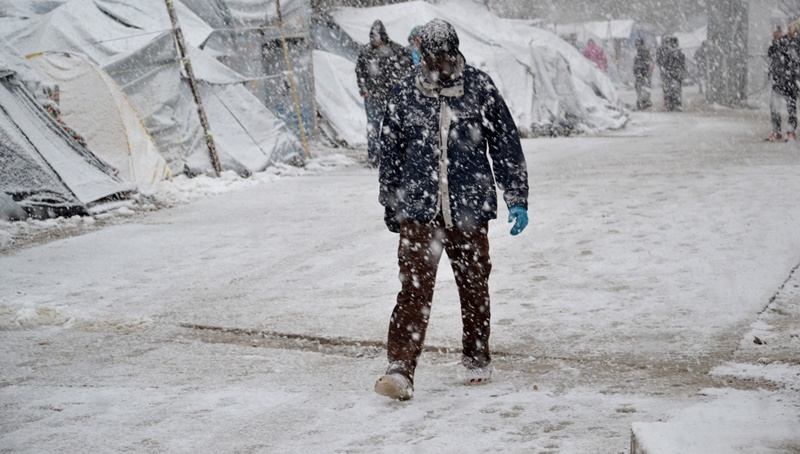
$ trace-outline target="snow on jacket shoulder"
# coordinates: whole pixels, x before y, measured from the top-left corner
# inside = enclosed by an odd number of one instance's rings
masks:
[[[439,132],[441,106],[445,103],[450,111],[446,167],[449,206],[454,226],[461,229],[485,223],[497,217],[497,199],[496,186],[502,190],[507,206],[519,206],[527,208],[528,186],[526,164],[515,123],[502,97],[488,74],[466,65],[462,74],[463,92],[460,96],[427,96],[417,87],[416,80],[419,70],[405,77],[395,88],[390,97],[388,112],[381,132],[380,191],[380,202],[398,222],[407,219],[423,223],[431,221],[439,211],[441,145]]]

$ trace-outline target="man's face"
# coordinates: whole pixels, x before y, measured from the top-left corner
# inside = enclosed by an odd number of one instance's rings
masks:
[[[381,47],[384,43],[382,39],[381,34],[378,32],[373,30],[370,34],[370,40],[372,47],[376,48]]]
[[[780,39],[782,35],[780,31],[774,31],[773,34],[773,40],[777,41],[778,40]]]
[[[447,81],[451,79],[456,70],[458,53],[440,52],[441,53],[427,54],[424,57],[426,65],[433,75],[434,79],[438,79],[443,81]]]

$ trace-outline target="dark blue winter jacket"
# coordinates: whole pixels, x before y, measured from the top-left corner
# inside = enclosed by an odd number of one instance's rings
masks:
[[[424,65],[403,79],[393,90],[381,133],[380,182],[380,202],[386,209],[387,226],[395,232],[399,222],[407,219],[422,223],[430,222],[439,212],[443,213],[447,224],[449,214],[452,225],[462,230],[483,224],[497,217],[497,196],[495,185],[502,190],[507,205],[527,208],[528,186],[526,164],[515,123],[503,99],[490,77],[482,71],[462,64],[461,76],[445,87],[426,85]],[[448,205],[440,204],[440,196],[447,199]],[[445,136],[439,134],[440,129],[447,131]]]

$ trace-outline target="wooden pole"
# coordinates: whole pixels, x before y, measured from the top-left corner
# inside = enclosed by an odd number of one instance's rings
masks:
[[[199,89],[193,71],[183,36],[173,4],[172,0],[165,0],[168,12],[171,20],[173,33],[177,42],[179,53],[188,77],[190,88],[196,104],[199,118],[205,137],[207,146],[214,170],[217,176],[221,175],[222,170],[221,166],[205,112],[201,99]]]
[[[283,51],[287,68],[294,103],[297,117],[301,141],[305,151],[307,158],[310,158],[310,152],[306,138],[304,126],[302,120],[301,112],[294,80],[292,68],[288,52],[288,48],[285,36],[281,13],[280,0],[276,0],[276,4],[278,24],[281,37]]]

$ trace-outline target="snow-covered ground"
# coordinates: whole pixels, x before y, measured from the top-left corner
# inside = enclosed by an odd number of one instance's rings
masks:
[[[237,177],[182,179],[157,191],[152,201],[123,207],[94,219],[0,224],[0,452],[462,452],[621,453],[630,451],[632,432],[646,453],[800,453],[800,276],[794,271],[800,261],[800,149],[797,144],[763,143],[769,121],[766,112],[691,107],[685,113],[635,112],[627,129],[595,136],[523,141],[531,178],[530,225],[521,236],[510,237],[504,209],[491,225],[494,383],[479,388],[458,383],[459,312],[454,280],[443,259],[429,331],[412,402],[392,402],[373,394],[372,385],[385,367],[383,344],[397,283],[396,236],[384,229],[375,172],[359,164],[360,152],[316,149],[307,169],[280,167],[246,180]]]

